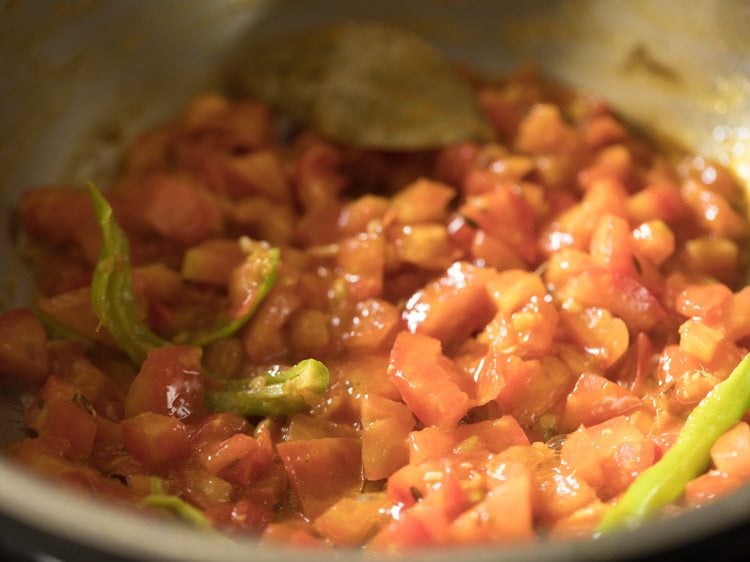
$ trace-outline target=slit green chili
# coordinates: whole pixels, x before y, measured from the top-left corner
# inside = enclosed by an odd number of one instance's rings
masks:
[[[144,321],[139,312],[133,287],[129,245],[126,235],[114,218],[112,208],[101,193],[93,184],[89,184],[89,191],[92,198],[95,214],[101,230],[103,242],[92,280],[91,289],[92,305],[97,316],[116,342],[135,364],[141,364],[151,348],[175,344],[156,335]],[[275,284],[280,260],[280,251],[264,244],[256,244],[246,258],[246,264],[252,267],[259,280],[251,300],[237,317],[230,319],[220,318],[215,326],[196,334],[184,334],[179,337],[179,343],[198,346],[203,346],[232,335],[248,322]]]
[[[623,528],[631,528],[640,524],[682,495],[688,482],[702,473],[710,466],[710,450],[716,440],[742,418],[750,408],[750,354],[747,354],[727,378],[715,386],[712,390],[691,412],[673,445],[658,462],[640,474],[615,505],[604,516],[597,529],[597,533],[604,533]]]
[[[217,390],[206,390],[205,395],[206,405],[210,411],[232,412],[245,416],[279,416],[299,411],[308,408],[316,403],[329,385],[329,371],[322,362],[312,359],[306,359],[287,369],[273,370],[253,378],[222,381]]]
[[[214,528],[208,518],[196,507],[177,496],[165,493],[160,481],[154,477],[151,483],[151,493],[144,498],[140,503],[143,506],[156,508],[168,511],[180,519],[195,526],[195,527],[206,530],[211,530]]]
[[[142,363],[150,349],[171,344],[152,332],[140,315],[133,286],[131,269],[129,245],[126,235],[114,218],[112,208],[98,189],[90,182],[89,190],[93,203],[95,213],[102,235],[102,245],[91,283],[91,295],[92,305],[97,316],[117,343],[136,364]]]

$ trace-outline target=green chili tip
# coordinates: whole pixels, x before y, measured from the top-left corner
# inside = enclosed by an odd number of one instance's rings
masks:
[[[306,359],[287,369],[270,371],[252,379],[222,381],[219,389],[205,392],[207,408],[212,411],[232,412],[245,416],[280,416],[309,408],[315,405],[328,387],[329,381],[329,372],[324,364],[314,359]]]
[[[739,421],[750,408],[750,355],[748,353],[725,380],[716,385],[712,390],[694,409],[688,417],[674,444],[659,461],[640,474],[619,500],[604,516],[597,529],[597,534],[625,528],[632,528],[642,523],[682,495],[688,482],[702,473],[710,466],[710,450],[717,439]]]

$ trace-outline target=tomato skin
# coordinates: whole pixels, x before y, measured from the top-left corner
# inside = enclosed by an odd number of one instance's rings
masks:
[[[340,437],[278,443],[277,450],[289,478],[290,484],[302,512],[308,517],[313,518],[318,516],[342,497],[359,490],[362,482],[361,442],[359,438]]]
[[[202,350],[196,347],[184,346],[171,346],[152,349],[149,353],[138,374],[129,388],[125,402],[125,417],[132,417],[140,413],[149,412],[172,416],[182,420],[204,411],[203,398],[204,381],[200,371]]]
[[[29,309],[18,309],[0,315],[0,372],[0,376],[24,383],[31,384],[39,383],[47,376],[49,368],[49,354],[47,350],[47,338],[44,328]]]
[[[442,354],[440,342],[436,339],[425,335],[400,332],[392,349],[388,372],[392,381],[399,390],[403,399],[418,419],[427,425],[453,426],[465,415],[471,405],[469,397],[459,386],[456,381],[461,378],[462,374],[453,362]]]
[[[131,418],[126,419],[121,422],[123,441],[135,459],[151,469],[159,469],[170,463],[184,461],[191,453],[187,430],[184,424],[173,417],[150,412],[142,412]]]

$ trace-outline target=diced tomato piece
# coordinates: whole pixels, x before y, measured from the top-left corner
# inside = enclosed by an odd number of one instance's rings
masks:
[[[552,469],[538,470],[534,474],[537,487],[535,496],[540,519],[547,521],[555,521],[570,514],[597,499],[596,492],[575,470],[564,466],[556,466]]]
[[[293,177],[296,184],[297,196],[305,209],[311,209],[326,201],[333,200],[347,184],[349,179],[338,171],[338,167],[342,159],[341,151],[332,145],[316,139],[304,149],[295,162]]]
[[[361,233],[339,242],[338,263],[341,268],[350,278],[349,291],[353,301],[358,301],[371,298],[379,297],[382,291],[385,262],[385,239],[382,233]]]
[[[594,229],[601,217],[607,214],[622,217],[626,216],[625,203],[626,191],[623,185],[614,178],[608,177],[598,179],[589,186],[582,200],[565,211],[551,224],[547,228],[543,235],[543,244],[546,251],[551,253],[566,247],[571,246],[580,249],[588,249]]]
[[[6,452],[11,457],[37,473],[45,476],[59,485],[72,487],[89,493],[98,498],[131,504],[139,500],[129,489],[113,479],[104,477],[93,468],[75,458],[68,459],[63,456],[68,446],[68,440],[48,436],[28,439],[12,444]]]
[[[594,262],[611,270],[620,272],[629,275],[634,275],[636,271],[634,261],[630,227],[627,220],[619,216],[607,214],[600,218],[594,229],[590,244],[590,253]]]
[[[383,528],[375,536],[368,544],[368,549],[381,553],[397,554],[407,550],[432,545],[432,538],[429,532],[425,527],[424,521],[415,514],[407,510],[399,514],[399,519],[391,522]]]
[[[347,389],[349,394],[356,399],[360,399],[367,395],[375,395],[394,400],[400,400],[400,393],[388,374],[389,356],[385,354],[367,353],[347,353],[336,356],[327,362],[331,381],[330,388],[335,389],[339,384]]]
[[[503,242],[515,251],[525,265],[534,263],[538,255],[536,231],[536,218],[534,209],[524,197],[516,184],[512,183],[498,182],[489,171],[476,171],[469,175],[469,181],[484,174],[493,186],[491,190],[485,193],[471,197],[459,209],[460,214],[473,221],[483,231],[491,237]]]
[[[458,383],[463,376],[455,364],[442,354],[440,342],[436,339],[425,335],[402,332],[397,337],[391,355],[388,373],[391,379],[401,394],[404,401],[421,421],[427,425],[453,426],[465,415],[470,406],[470,398]]]
[[[477,438],[478,445],[492,453],[498,453],[512,446],[519,445],[530,445],[529,439],[517,421],[509,414],[495,419],[469,424],[463,424],[458,426],[455,431],[456,442],[458,446],[464,441],[471,438]]]
[[[573,373],[561,360],[553,356],[546,356],[539,360],[524,361],[515,355],[507,355],[501,369],[505,383],[496,400],[504,410],[514,416],[523,426],[528,427],[537,421],[541,415],[555,412],[575,382]]]
[[[474,332],[482,329],[495,314],[495,307],[487,292],[485,278],[480,269],[463,262],[457,262],[450,267],[443,276],[412,296],[406,304],[404,316],[408,329],[412,332],[437,338],[446,344],[463,340]]]
[[[462,514],[453,523],[449,531],[452,542],[457,544],[484,543],[497,541],[510,542],[527,540],[533,537],[532,485],[529,470],[522,465],[516,464],[506,470],[504,480],[497,483],[478,504]]]
[[[200,372],[202,350],[196,347],[184,346],[169,346],[154,349],[149,352],[138,374],[129,388],[125,403],[125,416],[130,417],[143,412],[150,412],[173,416],[179,419],[184,419],[204,411],[203,398],[204,381]]]
[[[676,245],[674,233],[666,223],[661,220],[656,219],[641,223],[632,233],[633,245],[635,250],[638,255],[649,260],[658,266],[662,265],[669,257],[673,255]]]
[[[285,440],[290,441],[317,439],[329,437],[359,437],[358,431],[350,425],[334,422],[328,419],[318,417],[300,413],[296,413],[288,416],[289,420],[285,433]]]
[[[534,296],[519,309],[508,316],[498,313],[486,327],[482,335],[482,339],[488,341],[497,351],[514,353],[525,359],[540,357],[548,354],[556,336],[559,316],[556,306],[538,297]]]
[[[716,470],[712,470],[702,475],[701,475],[687,483],[684,494],[684,500],[686,504],[696,506],[703,505],[732,492],[742,486],[743,480],[741,477]]]
[[[705,229],[721,238],[731,238],[736,239],[742,236],[746,231],[746,222],[743,218],[732,206],[725,196],[701,185],[697,182],[688,180],[682,183],[681,192],[683,199],[691,209],[694,219]]]
[[[736,476],[742,479],[750,479],[750,425],[742,420],[721,436],[714,444],[711,449],[711,457],[716,468],[720,471],[732,476]]]
[[[562,459],[565,464],[574,469],[579,476],[595,489],[603,499],[611,497],[626,489],[638,475],[655,461],[655,447],[652,441],[646,438],[636,427],[620,416],[588,428],[581,427],[567,437],[562,447]]]
[[[397,261],[401,263],[408,264],[427,270],[443,270],[449,267],[453,261],[461,256],[461,252],[454,247],[450,239],[446,226],[441,223],[422,223],[408,226],[393,225],[387,230],[389,246],[395,250],[394,254]]]
[[[206,451],[206,454],[200,458],[202,466],[210,473],[216,474],[240,459],[249,455],[255,455],[259,450],[260,446],[257,441],[251,436],[241,433],[237,433],[215,444],[215,446]]]
[[[48,375],[49,367],[49,354],[47,348],[47,336],[43,326],[28,309],[18,309],[0,315],[0,375],[12,380],[29,384],[39,383]]]
[[[383,196],[371,194],[366,194],[346,204],[342,209],[337,221],[337,225],[341,233],[347,236],[360,232],[365,231],[370,221],[375,220],[382,219],[390,206],[390,200]]]
[[[474,369],[474,374],[473,378],[475,383],[473,394],[474,403],[479,406],[486,404],[497,399],[505,384],[505,377],[503,373],[504,366],[508,356],[491,345],[485,355],[477,363]]]
[[[98,445],[103,443],[112,444],[123,445],[122,429],[120,423],[112,420],[101,415],[97,415],[94,419],[97,429],[94,443]]]
[[[183,461],[189,456],[191,450],[185,425],[174,417],[150,412],[144,412],[138,414],[134,417],[123,420],[121,424],[124,443],[136,460],[151,468],[156,469],[162,468],[169,463]]]
[[[405,404],[373,395],[365,397],[362,401],[361,417],[363,426],[362,443],[362,455],[364,475],[367,480],[380,480],[388,477],[394,472],[409,462],[409,451],[407,441],[409,434],[414,428],[416,422],[409,409]]]
[[[578,537],[579,538],[589,538],[610,506],[602,502],[597,499],[585,506],[574,511],[566,516],[559,519],[554,523],[550,533],[550,537],[562,539]]]
[[[345,346],[350,350],[367,351],[382,349],[386,346],[390,347],[392,345],[396,330],[400,322],[400,316],[397,308],[387,301],[379,299],[368,299],[368,300],[357,302],[349,330],[344,335]]]
[[[630,196],[627,201],[628,214],[634,223],[641,223],[652,220],[662,220],[669,223],[685,216],[688,212],[688,208],[680,193],[679,189],[674,183],[668,182],[649,184],[643,189]]]
[[[463,142],[443,148],[438,154],[436,161],[436,175],[440,180],[457,187],[462,185],[467,174],[475,162],[480,151],[479,145],[472,142]]]
[[[341,437],[288,442],[277,444],[277,451],[288,474],[290,483],[301,510],[307,517],[314,518],[318,516],[344,496],[359,490],[362,482],[362,444],[359,438]]]
[[[97,434],[97,425],[91,413],[75,402],[75,399],[53,399],[45,402],[41,409],[36,426],[36,430],[40,436],[51,436],[64,438],[68,441],[69,447],[65,453],[68,458],[81,457],[89,457]]]
[[[242,332],[242,342],[245,351],[252,361],[256,363],[268,362],[287,352],[287,344],[281,329],[295,311],[301,307],[302,302],[294,287],[284,287],[276,285],[263,301],[253,317]]]
[[[318,547],[322,547],[324,544],[309,531],[290,524],[272,522],[265,527],[261,535],[261,540],[265,543],[294,548],[306,549]]]
[[[442,427],[437,426],[435,427],[427,427],[418,431],[411,432],[408,437],[409,447],[409,463],[413,465],[421,465],[426,462],[447,457],[451,455],[456,444],[455,434],[452,430]]]
[[[92,263],[96,260],[101,242],[101,237],[94,214],[90,196],[85,190],[62,187],[47,187],[24,191],[20,203],[20,217],[24,231],[34,238],[54,245],[72,243],[81,249],[88,262]]]
[[[186,176],[175,176],[156,174],[147,178],[144,192],[146,199],[142,203],[140,214],[149,227],[166,238],[186,246],[193,245],[208,238],[219,230],[222,222],[222,213],[216,200],[198,183]]]
[[[475,262],[484,264],[485,266],[501,270],[517,268],[521,268],[525,266],[525,262],[519,255],[513,245],[502,240],[490,234],[483,230],[478,230],[473,236],[470,246],[471,256]]]
[[[217,412],[209,415],[189,426],[190,439],[192,446],[196,449],[201,449],[205,444],[223,440],[237,433],[251,433],[252,427],[245,418],[237,414],[226,412]]]
[[[438,545],[449,543],[450,524],[467,506],[467,494],[463,489],[456,475],[450,467],[446,467],[441,473],[438,482],[431,482],[423,498],[406,510],[410,516],[419,520],[429,536],[431,544]]]
[[[374,535],[391,518],[387,511],[391,504],[384,493],[361,495],[351,498],[343,498],[329,508],[314,520],[315,527],[322,535],[337,545],[344,546],[357,546],[362,544]]]
[[[615,317],[606,309],[595,307],[588,307],[578,311],[562,311],[561,315],[564,325],[572,335],[574,340],[581,344],[588,353],[598,358],[603,368],[607,369],[616,363],[627,351],[630,341],[628,327],[622,319]]]
[[[708,363],[713,359],[721,345],[725,341],[726,337],[724,330],[720,327],[715,327],[694,319],[688,319],[679,327],[680,341],[680,348],[704,363]]]
[[[733,303],[733,293],[727,286],[719,283],[700,285],[689,285],[678,294],[675,304],[675,310],[687,318],[699,318],[709,323],[715,323],[728,313]]]
[[[224,287],[228,284],[233,270],[242,262],[244,255],[237,241],[228,239],[210,239],[190,248],[184,254],[181,270],[183,277],[188,280],[199,283],[205,283]]]
[[[599,375],[588,373],[583,373],[579,377],[572,391],[568,396],[563,417],[560,421],[560,430],[565,431],[572,431],[581,425],[588,426],[595,425],[611,418],[629,413],[641,406],[641,400],[629,390]]]
[[[391,200],[392,210],[397,220],[403,224],[409,224],[425,222],[440,222],[444,220],[448,203],[455,197],[456,193],[454,189],[449,186],[436,181],[425,178],[421,178],[401,189]]]
[[[557,292],[557,297],[563,300],[569,298],[584,306],[593,306],[607,309],[615,316],[622,318],[632,333],[649,331],[666,317],[666,312],[654,295],[641,283],[632,277],[618,272],[611,272],[601,267],[593,266],[571,277]]]
[[[91,294],[89,286],[68,291],[51,297],[41,298],[38,303],[40,309],[71,329],[76,333],[107,345],[113,345],[111,338],[95,314],[91,304]]]
[[[235,199],[258,194],[263,195],[274,201],[288,205],[291,200],[291,191],[281,158],[277,151],[273,149],[260,149],[248,153],[228,158],[224,170],[224,186],[229,197]]]

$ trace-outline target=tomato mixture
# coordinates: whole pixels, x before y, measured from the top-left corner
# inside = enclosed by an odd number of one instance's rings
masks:
[[[175,120],[138,136],[126,154],[120,175],[104,193],[50,185],[23,194],[18,211],[23,249],[36,279],[38,299],[33,306],[0,315],[0,372],[4,380],[29,389],[25,421],[30,437],[6,447],[6,454],[29,469],[107,500],[239,535],[288,544],[358,546],[380,551],[401,551],[415,547],[517,542],[540,537],[590,536],[639,475],[670,451],[692,410],[740,364],[750,342],[750,289],[740,289],[748,230],[742,189],[724,168],[703,158],[658,150],[623,124],[601,99],[588,93],[569,91],[523,70],[503,81],[475,83],[476,96],[494,131],[489,143],[465,142],[431,151],[392,153],[339,145],[292,126],[263,103],[208,94],[196,97]],[[750,476],[750,427],[744,414],[710,446],[710,454],[662,512],[698,505],[740,487]]]

